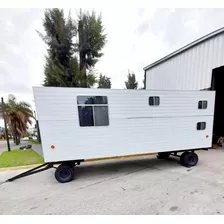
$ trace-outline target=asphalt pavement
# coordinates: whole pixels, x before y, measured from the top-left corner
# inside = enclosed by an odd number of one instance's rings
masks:
[[[7,143],[6,141],[0,140],[0,154],[4,151],[8,150]],[[11,148],[15,148],[16,146],[13,141],[10,140],[10,146]]]
[[[155,156],[131,158],[116,160],[84,163],[76,168],[75,179],[71,182],[64,184],[58,183],[54,177],[54,168],[37,174],[0,185],[0,214],[73,214],[102,214],[106,215],[111,214],[123,215],[144,214],[152,214],[156,215],[165,214],[224,214],[224,153],[224,149],[212,149],[208,151],[198,151],[199,161],[197,166],[190,168],[182,167],[176,158],[172,158],[168,160],[158,160]],[[22,172],[22,170],[13,170],[15,171],[0,172],[0,182]]]

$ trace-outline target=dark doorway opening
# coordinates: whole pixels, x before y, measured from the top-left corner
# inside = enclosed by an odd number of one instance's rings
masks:
[[[224,66],[223,66],[213,69],[212,74],[211,90],[215,90],[216,91],[215,104],[214,118],[213,133],[213,143],[217,143],[217,141],[220,136],[224,136]]]

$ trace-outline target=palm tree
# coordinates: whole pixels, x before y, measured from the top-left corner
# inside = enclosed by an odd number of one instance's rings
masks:
[[[9,101],[5,104],[5,108],[6,122],[13,136],[14,140],[14,141],[18,146],[20,143],[20,139],[26,132],[28,127],[27,126],[28,124],[32,124],[32,122],[31,118],[33,118],[33,114],[31,108],[31,106],[27,103],[23,101],[18,102],[15,97],[14,98],[7,100]],[[0,116],[1,117],[2,117],[2,113]]]

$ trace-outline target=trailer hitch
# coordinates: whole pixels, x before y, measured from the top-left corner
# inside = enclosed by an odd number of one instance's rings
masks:
[[[5,181],[0,183],[0,185],[4,183],[13,181],[20,178],[35,174],[39,172],[41,172],[47,170],[51,168],[53,168],[53,163],[45,163],[39,166],[24,172],[20,174],[8,179]]]

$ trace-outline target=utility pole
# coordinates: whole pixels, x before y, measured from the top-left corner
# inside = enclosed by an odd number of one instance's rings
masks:
[[[10,152],[11,151],[10,146],[8,134],[7,124],[6,123],[5,110],[5,106],[4,102],[3,97],[1,97],[2,107],[3,116],[5,128],[6,139],[7,141],[8,151]]]

